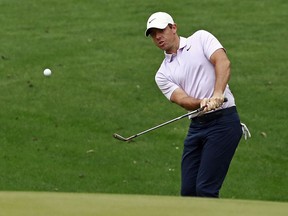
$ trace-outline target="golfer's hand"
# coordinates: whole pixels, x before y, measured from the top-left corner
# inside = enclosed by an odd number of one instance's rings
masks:
[[[221,96],[217,97],[213,96],[213,97],[209,99],[210,98],[205,98],[201,101],[200,105],[201,107],[205,107],[205,110],[204,108],[203,112],[207,112],[215,110],[220,107],[221,107],[224,102],[224,96]]]

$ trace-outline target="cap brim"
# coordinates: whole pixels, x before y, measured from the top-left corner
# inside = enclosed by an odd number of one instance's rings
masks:
[[[145,34],[147,38],[150,34],[150,30],[153,28],[150,28],[146,30],[145,33]]]
[[[148,26],[145,32],[146,37],[148,37],[152,28],[161,29],[165,29],[166,28],[168,24],[166,23],[159,23],[152,25]]]

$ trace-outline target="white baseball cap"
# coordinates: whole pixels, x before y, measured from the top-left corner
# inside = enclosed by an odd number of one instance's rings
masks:
[[[146,32],[145,30],[145,34],[147,37],[150,33],[150,29],[153,28],[162,29],[166,28],[168,24],[174,24],[173,18],[167,13],[163,12],[157,12],[153,14],[148,18]]]

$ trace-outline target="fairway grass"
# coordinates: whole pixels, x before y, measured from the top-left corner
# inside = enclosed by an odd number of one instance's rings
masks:
[[[0,216],[31,216],[35,215],[40,216],[56,215],[66,216],[81,215],[86,216],[90,215],[97,216],[105,215],[110,216],[126,216],[131,215],[144,216],[162,215],[169,216],[182,215],[180,216],[191,215],[196,215],[200,216],[205,215],[223,216],[224,215],[235,216],[240,215],[251,216],[259,215],[263,216],[274,215],[281,216],[287,215],[288,211],[288,203],[260,201],[230,200],[226,199],[183,198],[182,197],[162,196],[119,195],[107,194],[92,194],[70,193],[14,192],[0,192]]]

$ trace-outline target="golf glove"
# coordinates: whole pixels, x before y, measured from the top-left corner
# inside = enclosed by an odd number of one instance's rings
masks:
[[[246,140],[249,138],[251,138],[251,134],[248,128],[244,123],[240,123],[242,127],[242,130],[245,141]]]

